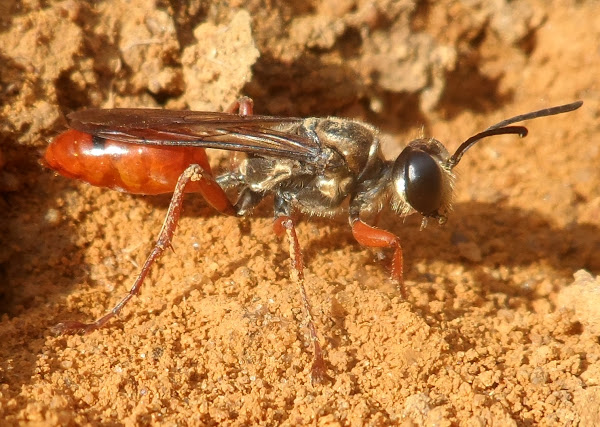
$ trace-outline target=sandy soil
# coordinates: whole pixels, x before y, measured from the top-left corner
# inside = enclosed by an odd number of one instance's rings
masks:
[[[0,5],[0,342],[0,418],[13,425],[279,424],[358,425],[600,425],[600,257],[600,82],[600,4],[592,0],[443,1],[325,0],[320,2],[198,1],[113,0],[102,2],[4,0]],[[581,99],[585,106],[567,115],[530,121],[528,138],[498,137],[470,150],[460,165],[454,210],[444,228],[433,224],[420,232],[418,216],[400,219],[387,212],[379,217],[379,225],[399,234],[404,246],[408,300],[403,300],[388,279],[388,265],[378,253],[356,245],[345,219],[300,221],[299,232],[307,266],[307,285],[332,382],[310,385],[311,350],[297,289],[290,277],[286,244],[272,234],[269,202],[244,221],[217,215],[198,197],[189,196],[173,248],[156,266],[141,293],[110,326],[85,336],[54,336],[50,327],[63,320],[91,320],[103,314],[128,290],[159,231],[169,198],[130,196],[65,179],[37,164],[47,142],[65,128],[64,114],[88,106],[133,106],[221,110],[242,93],[254,97],[257,113],[302,116],[337,115],[365,120],[381,128],[385,153],[392,157],[423,130],[454,148],[470,135],[515,114]]]

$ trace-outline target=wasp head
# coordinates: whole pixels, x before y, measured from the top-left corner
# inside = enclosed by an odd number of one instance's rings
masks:
[[[475,144],[485,138],[498,135],[515,134],[525,137],[528,131],[524,126],[508,126],[513,123],[535,118],[560,114],[577,109],[582,105],[581,100],[573,103],[527,113],[504,120],[469,138],[460,145],[451,157],[442,143],[435,139],[420,138],[410,142],[393,163],[391,179],[393,188],[392,195],[392,206],[395,211],[404,215],[415,211],[420,213],[423,217],[422,228],[426,225],[428,218],[436,218],[441,225],[446,221],[446,216],[452,205],[454,178],[453,169],[459,162],[466,151]]]
[[[450,156],[447,150],[442,143],[435,139],[420,138],[410,142],[394,162],[392,170],[392,176],[393,192],[392,203],[395,210],[402,214],[407,214],[413,210],[418,212],[425,218],[434,217],[441,223],[445,222],[446,214],[451,209],[454,178],[451,168],[448,163]]]

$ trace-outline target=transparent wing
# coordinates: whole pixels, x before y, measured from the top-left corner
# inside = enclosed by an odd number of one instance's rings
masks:
[[[316,160],[321,152],[320,143],[296,132],[305,119],[255,115],[249,116],[240,116],[236,114],[213,112],[201,112],[155,109],[124,109],[90,109],[71,113],[68,117],[70,126],[74,129],[107,139],[136,144],[194,146],[229,150],[307,161]]]

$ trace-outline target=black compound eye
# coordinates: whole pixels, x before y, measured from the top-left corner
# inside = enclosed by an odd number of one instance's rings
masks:
[[[404,179],[405,187],[405,197],[409,204],[417,211],[425,216],[436,215],[439,208],[442,202],[443,194],[443,173],[440,166],[431,155],[421,150],[412,148],[414,149],[405,149],[397,160],[402,167],[402,175]]]

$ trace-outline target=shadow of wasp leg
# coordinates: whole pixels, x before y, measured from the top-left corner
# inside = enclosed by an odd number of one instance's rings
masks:
[[[200,181],[200,192],[211,205],[224,214],[232,215],[236,214],[235,208],[227,198],[224,192],[211,175],[204,171],[201,166],[195,164],[189,166],[179,177],[165,218],[155,246],[147,258],[138,276],[128,294],[106,315],[91,323],[86,323],[71,321],[60,323],[52,329],[57,333],[88,333],[103,326],[120,312],[130,299],[139,293],[143,282],[155,261],[162,255],[166,248],[172,248],[171,242],[180,217],[185,187],[190,181]]]
[[[360,220],[355,220],[352,224],[352,230],[354,238],[363,246],[374,248],[389,248],[394,249],[391,272],[391,279],[397,282],[401,294],[404,299],[408,298],[403,279],[403,253],[400,240],[397,236],[390,232],[369,225]]]
[[[326,372],[326,367],[321,346],[319,342],[317,331],[313,321],[311,310],[311,306],[304,285],[303,259],[293,220],[288,216],[280,216],[275,219],[273,226],[275,232],[279,237],[286,233],[289,243],[289,249],[291,261],[291,274],[293,279],[298,285],[307,319],[307,324],[314,347],[314,358],[311,373],[312,382],[320,382],[329,378]]]

